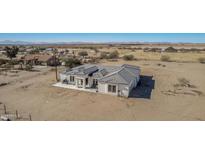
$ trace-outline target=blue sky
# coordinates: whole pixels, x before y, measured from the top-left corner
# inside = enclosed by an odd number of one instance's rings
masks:
[[[174,42],[172,43],[178,42],[199,43],[205,43],[205,33],[0,33],[0,40],[7,40],[22,41],[43,42],[125,42],[155,42]]]

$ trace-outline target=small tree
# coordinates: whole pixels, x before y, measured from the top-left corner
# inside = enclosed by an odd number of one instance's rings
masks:
[[[86,51],[82,51],[77,54],[80,56],[84,56],[82,57],[88,56],[88,53]]]
[[[12,60],[12,58],[15,58],[19,50],[19,48],[15,46],[11,47],[6,46],[5,48],[6,54],[6,56]]]
[[[124,54],[123,59],[127,61],[134,60],[134,56],[132,55],[125,55]]]

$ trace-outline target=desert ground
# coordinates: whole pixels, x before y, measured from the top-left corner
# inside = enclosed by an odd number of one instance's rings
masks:
[[[83,120],[126,120],[130,121],[135,120],[166,120],[170,121],[183,120],[187,121],[194,120],[205,120],[205,64],[195,63],[166,62],[156,61],[146,61],[142,60],[138,61],[127,61],[119,60],[115,62],[109,62],[105,60],[100,62],[103,65],[118,65],[124,63],[136,65],[141,67],[142,80],[138,87],[133,91],[130,98],[125,98],[96,93],[92,93],[55,87],[51,85],[56,84],[55,73],[52,68],[47,67],[43,68],[39,68],[39,71],[28,72],[24,71],[14,72],[10,72],[0,75],[0,83],[7,83],[7,85],[2,85],[0,88],[0,102],[4,103],[7,107],[8,112],[12,112],[18,110],[19,114],[30,113],[32,116],[32,120]],[[181,79],[187,80],[186,85],[181,85],[180,83]],[[2,106],[0,103],[0,112],[2,112]]]

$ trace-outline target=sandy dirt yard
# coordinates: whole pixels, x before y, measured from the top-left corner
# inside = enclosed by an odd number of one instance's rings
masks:
[[[116,62],[101,62],[105,65],[114,65],[122,63],[128,63],[140,66],[142,71],[142,79],[141,83],[132,93],[131,98],[125,98],[119,97],[96,93],[91,93],[55,87],[51,85],[55,83],[55,72],[50,70],[50,68],[44,68],[34,72],[28,72],[22,71],[15,73],[14,72],[0,75],[0,83],[10,83],[0,87],[0,102],[6,104],[8,110],[17,110],[21,113],[31,113],[32,117],[32,120],[205,120],[205,65],[197,63],[182,63],[170,62],[148,61],[135,61],[129,62],[120,61]],[[187,79],[185,85],[182,85],[180,81]]]

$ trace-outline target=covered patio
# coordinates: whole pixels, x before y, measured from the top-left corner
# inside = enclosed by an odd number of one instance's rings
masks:
[[[97,89],[95,88],[79,88],[74,85],[66,84],[64,84],[60,82],[53,84],[53,86],[58,87],[70,89],[84,91],[96,93],[97,91]]]

